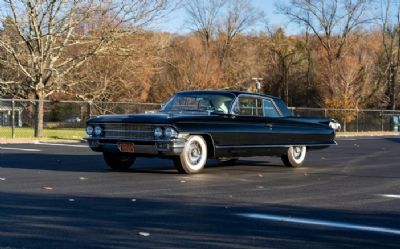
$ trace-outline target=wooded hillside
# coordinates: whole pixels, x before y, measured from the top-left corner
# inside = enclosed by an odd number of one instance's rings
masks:
[[[264,30],[252,32],[254,26],[260,27],[265,17],[262,12],[253,8],[250,0],[195,0],[182,2],[162,0],[140,1],[109,1],[95,0],[55,1],[33,0],[1,0],[0,49],[0,92],[2,97],[46,99],[68,99],[102,101],[162,102],[178,91],[192,89],[247,89],[253,85],[252,77],[262,77],[262,91],[282,98],[291,106],[339,108],[372,108],[395,109],[400,107],[397,100],[399,95],[400,29],[399,2],[387,0],[292,0],[286,5],[276,3],[276,11],[285,15],[298,27],[298,33],[288,35],[283,27],[270,27],[266,24]],[[172,11],[178,2],[187,13],[187,26],[193,31],[185,34],[175,34],[153,31],[146,26],[159,17],[168,18],[168,11]],[[37,111],[40,120],[40,105]]]

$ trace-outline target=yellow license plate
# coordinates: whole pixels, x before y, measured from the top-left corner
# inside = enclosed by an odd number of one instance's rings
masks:
[[[133,143],[118,143],[118,147],[121,152],[128,153],[134,153],[135,151],[134,147],[135,147]]]

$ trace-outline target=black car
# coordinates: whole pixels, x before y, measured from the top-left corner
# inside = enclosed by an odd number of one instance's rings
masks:
[[[214,158],[220,160],[226,164],[233,163],[240,157],[257,156],[280,156],[284,164],[288,166],[297,167],[303,164],[307,151],[325,148],[335,144],[335,128],[340,126],[335,120],[322,118],[308,118],[294,117],[280,98],[247,92],[206,90],[208,91],[192,91],[180,92],[173,97],[158,111],[150,114],[122,115],[103,115],[88,120],[86,129],[88,144],[93,151],[102,152],[106,163],[114,170],[127,170],[134,162],[137,157],[157,157],[173,159],[176,169],[181,173],[196,173],[201,171],[206,163],[207,159]]]

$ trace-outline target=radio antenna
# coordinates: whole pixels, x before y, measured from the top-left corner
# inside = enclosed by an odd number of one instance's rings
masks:
[[[263,80],[263,78],[255,77],[254,77],[251,79],[255,81],[256,94],[257,93],[259,93],[261,88],[261,83],[259,82]]]

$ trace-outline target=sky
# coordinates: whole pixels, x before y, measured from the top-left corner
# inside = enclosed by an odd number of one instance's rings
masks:
[[[264,12],[268,25],[273,28],[279,26],[283,26],[288,33],[296,33],[296,28],[294,25],[290,25],[286,17],[277,13],[276,14],[275,2],[278,0],[251,0],[251,3],[255,8]],[[185,22],[187,19],[184,8],[180,8],[172,13],[166,18],[154,25],[154,28],[160,31],[175,33],[186,33],[190,31],[185,24]],[[253,27],[253,30],[247,30],[250,31],[255,31],[257,32],[265,30],[265,22],[260,22],[257,26]],[[282,0],[278,2],[288,2],[288,0]]]

